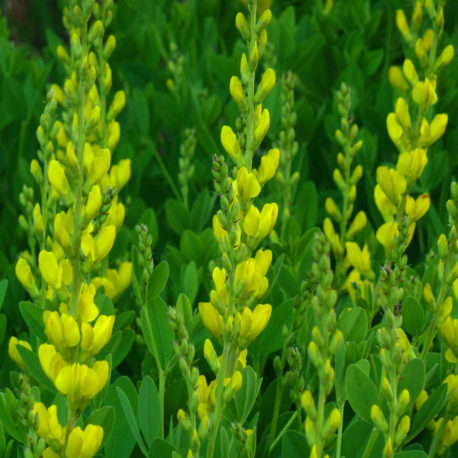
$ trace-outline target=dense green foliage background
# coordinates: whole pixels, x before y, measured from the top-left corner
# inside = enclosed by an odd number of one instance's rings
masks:
[[[180,292],[185,292],[194,304],[207,297],[210,286],[209,261],[219,256],[210,227],[216,204],[210,172],[212,155],[223,152],[219,140],[221,125],[234,123],[238,110],[228,91],[230,77],[237,73],[242,44],[233,22],[240,5],[239,1],[207,0],[122,0],[117,3],[117,12],[110,32],[116,36],[117,47],[111,59],[114,89],[124,88],[127,98],[126,108],[119,117],[122,133],[116,159],[132,158],[132,178],[123,193],[126,204],[126,222],[117,239],[112,259],[126,258],[137,238],[133,228],[140,221],[147,222],[154,236],[154,261],[169,260],[171,273],[164,298],[174,304]],[[402,63],[402,43],[394,21],[395,9],[406,4],[404,0],[336,0],[331,14],[324,15],[319,1],[303,0],[275,0],[272,8],[274,17],[268,33],[272,45],[266,53],[264,65],[274,67],[279,83],[283,72],[292,71],[297,75],[296,97],[298,154],[294,166],[301,176],[292,211],[295,220],[290,238],[322,223],[326,196],[339,197],[332,180],[338,149],[333,136],[338,123],[333,94],[343,81],[351,87],[355,120],[360,127],[364,145],[356,160],[364,167],[364,177],[358,189],[358,206],[366,211],[371,222],[362,236],[370,236],[372,255],[382,263],[383,251],[376,241],[372,230],[382,222],[373,199],[376,165],[395,162],[397,153],[386,132],[385,120],[397,97],[387,78],[388,66]],[[0,329],[0,353],[5,354],[9,335],[21,335],[26,328],[16,306],[26,295],[14,275],[14,266],[19,253],[28,245],[17,223],[20,212],[19,195],[24,183],[34,185],[28,168],[37,148],[35,133],[49,84],[63,81],[63,70],[55,51],[58,44],[65,41],[58,2],[33,0],[1,1],[0,43],[0,277],[10,281],[2,311],[7,317],[8,329]],[[458,58],[444,71],[439,82],[437,112],[448,113],[449,121],[446,136],[428,151],[429,162],[414,191],[431,193],[432,208],[419,223],[415,240],[408,250],[409,262],[423,261],[446,226],[445,202],[448,196],[451,178],[456,177],[458,132]],[[190,189],[190,208],[186,209],[177,197],[177,183],[179,148],[185,127],[196,129],[197,147],[194,159],[195,173]],[[144,347],[135,342],[129,356],[118,369],[118,375],[128,375],[134,383],[152,366],[148,357],[142,365]],[[267,102],[272,121],[266,148],[278,141],[281,111],[280,99],[281,85],[277,85]],[[282,345],[271,328],[280,326],[279,315],[273,314],[273,324],[255,344],[254,352],[264,354],[261,364]],[[444,41],[458,47],[458,2],[450,1],[446,8]],[[181,381],[166,402],[170,417],[183,402],[179,395]],[[294,294],[298,284],[276,267],[281,288]],[[169,65],[182,60],[182,72],[175,75],[175,93],[170,91],[166,81],[174,76]],[[0,363],[0,386],[8,385],[7,375],[13,363],[6,359]],[[121,311],[135,308],[131,290],[117,303]],[[265,201],[280,200],[275,184],[270,184],[269,193],[264,194]],[[267,300],[274,304],[283,300],[273,286]],[[192,337],[197,342],[203,342],[204,332]],[[269,365],[262,389],[268,386]]]

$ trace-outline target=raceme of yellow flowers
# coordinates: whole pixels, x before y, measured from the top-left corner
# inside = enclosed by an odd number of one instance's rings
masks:
[[[75,425],[85,407],[106,386],[110,373],[109,361],[96,360],[96,356],[111,338],[115,317],[101,314],[95,302],[96,291],[103,286],[106,294],[114,300],[129,286],[132,268],[130,262],[121,263],[119,270],[109,269],[107,259],[125,215],[125,209],[117,195],[130,178],[130,160],[123,160],[112,166],[112,154],[120,139],[120,124],[115,120],[125,103],[125,94],[121,90],[108,100],[112,82],[111,70],[107,60],[117,44],[113,35],[103,37],[113,15],[113,2],[109,0],[99,2],[70,0],[64,11],[64,24],[70,36],[70,52],[60,45],[57,51],[68,75],[63,86],[53,85],[48,95],[48,102],[36,133],[41,147],[38,160],[32,160],[31,171],[41,189],[41,201],[34,206],[33,214],[21,217],[22,224],[37,242],[38,250],[31,244],[32,253],[25,252],[16,264],[16,276],[43,311],[44,332],[49,342],[39,344],[37,351],[43,371],[67,401],[67,425],[59,424],[56,405],[47,406],[37,401],[33,410],[38,416],[38,433],[46,442],[45,457],[92,457],[102,444],[103,427],[89,424],[83,429]],[[9,346],[9,355],[25,371],[25,366],[17,345],[31,349],[30,343],[12,337]]]
[[[425,215],[430,205],[429,195],[425,193],[415,198],[410,195],[413,186],[422,173],[428,161],[426,150],[444,134],[448,121],[448,114],[436,114],[432,118],[431,109],[438,100],[436,89],[438,75],[443,68],[451,63],[454,53],[453,45],[448,45],[439,53],[438,46],[443,30],[444,19],[443,6],[440,1],[436,7],[432,1],[427,2],[417,1],[413,14],[411,27],[408,24],[404,11],[400,9],[396,13],[396,23],[408,47],[413,49],[417,59],[416,64],[410,59],[405,59],[402,68],[390,67],[389,78],[393,86],[399,89],[401,96],[397,99],[394,111],[387,116],[387,133],[400,152],[395,168],[382,166],[377,169],[377,184],[374,194],[376,203],[385,221],[376,234],[378,241],[388,250],[392,249],[394,236],[399,233],[398,227],[402,216],[407,215],[409,222],[409,240],[413,236],[416,222]],[[433,24],[420,37],[419,33],[425,12]]]
[[[275,85],[275,72],[268,67],[256,85],[256,71],[267,41],[267,27],[272,17],[271,11],[262,7],[258,10],[256,1],[247,0],[248,18],[242,12],[236,15],[236,26],[247,46],[247,53],[241,56],[240,77],[232,76],[229,87],[231,96],[240,108],[241,114],[236,123],[236,130],[226,125],[221,129],[221,143],[235,165],[230,174],[223,156],[214,158],[213,169],[216,190],[220,196],[221,208],[213,218],[214,235],[219,244],[221,255],[221,266],[214,267],[212,276],[214,287],[210,294],[210,302],[199,302],[199,310],[203,325],[223,344],[223,354],[220,363],[210,339],[205,342],[204,353],[217,378],[214,387],[214,406],[209,428],[209,441],[207,456],[212,456],[224,404],[242,387],[242,376],[236,365],[241,355],[245,360],[247,347],[265,328],[270,318],[272,306],[261,302],[268,289],[269,283],[266,275],[272,260],[272,252],[257,247],[272,231],[278,215],[277,203],[268,203],[259,209],[253,201],[260,195],[263,186],[274,177],[279,161],[279,149],[272,149],[262,156],[258,168],[253,166],[253,157],[267,134],[270,124],[270,115],[268,110],[261,105]]]

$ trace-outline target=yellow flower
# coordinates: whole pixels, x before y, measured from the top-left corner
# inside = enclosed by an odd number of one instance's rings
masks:
[[[210,302],[199,302],[199,311],[202,321],[204,325],[214,336],[218,338],[222,337],[224,330],[224,321],[222,316]]]
[[[380,185],[376,184],[374,191],[374,197],[377,207],[383,216],[385,220],[391,220],[397,212],[397,208],[390,200],[387,196],[382,189]]]
[[[108,269],[105,277],[95,277],[91,283],[97,289],[103,285],[105,293],[111,300],[115,300],[127,289],[130,284],[132,275],[132,262],[126,261],[120,265],[119,270],[113,269]]]
[[[245,307],[240,315],[240,335],[242,339],[240,341],[240,346],[245,347],[259,335],[266,327],[271,315],[272,307],[268,304],[258,304],[252,312],[248,307]]]
[[[435,84],[426,78],[424,82],[420,81],[416,83],[412,91],[412,97],[416,104],[420,106],[422,109],[427,110],[429,107],[437,102],[437,95],[435,91]]]
[[[44,250],[42,250],[39,255],[39,269],[46,283],[56,290],[70,284],[73,280],[73,270],[70,261],[67,259],[58,262],[54,253]]]
[[[111,250],[116,236],[116,228],[112,225],[107,226],[103,226],[95,240],[90,233],[87,232],[83,234],[81,242],[81,249],[84,255],[90,259],[92,263],[99,262],[107,256]]]
[[[445,320],[441,327],[441,334],[444,339],[449,347],[446,352],[445,356],[448,361],[452,363],[458,363],[458,319],[453,318],[449,315]]]
[[[91,183],[95,183],[102,179],[107,173],[110,167],[111,161],[111,154],[110,149],[104,148],[94,155],[89,168],[89,177]]]
[[[449,400],[454,406],[458,406],[458,375],[453,374],[449,374],[446,378],[443,383],[447,383],[447,395],[450,395]]]
[[[393,142],[397,147],[401,149],[404,145],[405,141],[405,136],[404,131],[402,127],[396,117],[395,113],[390,113],[387,117],[386,123],[387,125],[387,130],[390,137]]]
[[[410,185],[414,183],[419,177],[422,173],[428,161],[427,157],[426,150],[421,148],[416,149],[411,151],[405,151],[400,154],[397,161],[396,168],[407,180]]]
[[[405,91],[409,90],[409,86],[405,79],[401,69],[399,66],[392,66],[389,68],[388,77],[391,85],[394,87],[402,90]]]
[[[403,72],[407,80],[412,84],[416,84],[418,80],[418,75],[416,71],[415,67],[413,63],[410,59],[405,59],[403,65]]]
[[[235,102],[243,109],[244,106],[245,108],[246,100],[245,92],[242,85],[242,84],[240,80],[237,76],[232,76],[231,80],[230,81],[230,93]]]
[[[103,437],[103,429],[101,426],[89,424],[83,431],[79,426],[73,429],[69,435],[65,451],[65,458],[92,458],[100,447]]]
[[[30,346],[29,342],[17,339],[17,337],[13,336],[9,339],[8,348],[8,353],[10,358],[23,370],[27,369],[26,368],[24,361],[17,348],[18,345],[22,346],[28,349],[28,350],[32,350],[31,346]]]
[[[118,196],[116,196],[112,203],[108,212],[108,216],[105,225],[109,226],[110,225],[114,225],[118,231],[120,229],[124,221],[126,212],[125,207],[122,202],[118,202]]]
[[[38,416],[38,434],[45,439],[46,442],[50,444],[56,445],[56,448],[61,448],[65,441],[65,433],[66,429],[59,422],[57,414],[57,405],[51,405],[48,409],[42,402],[35,402],[32,412]]]
[[[245,202],[259,195],[261,188],[257,179],[254,173],[247,171],[246,167],[243,167],[238,170],[236,181],[238,195],[240,200]]]
[[[244,228],[245,232],[248,236],[255,237],[258,242],[264,239],[272,230],[278,215],[278,207],[276,203],[268,203],[270,204],[265,204],[261,212],[252,204],[244,220]]]
[[[117,164],[112,167],[110,171],[110,179],[112,187],[118,189],[122,189],[126,184],[129,180],[131,175],[131,159],[123,159]]]
[[[331,219],[327,217],[323,223],[323,231],[326,237],[330,243],[333,251],[336,256],[341,256],[343,253],[343,248],[340,239],[339,235],[335,231]]]
[[[410,30],[404,11],[401,9],[397,9],[396,12],[396,24],[398,28],[398,29],[405,39],[408,40],[411,38],[411,34]]]
[[[430,206],[430,198],[429,194],[425,193],[419,196],[418,196],[416,200],[409,196],[406,201],[405,211],[408,217],[410,222],[416,222],[425,215],[428,210]]]
[[[42,367],[46,375],[54,382],[56,378],[62,369],[67,366],[67,364],[62,357],[56,350],[55,345],[46,344],[42,344],[39,348],[38,353],[39,359]]]
[[[270,126],[270,115],[268,110],[264,109],[261,114],[255,117],[255,130],[254,132],[255,148],[257,148],[265,137],[266,136]],[[262,107],[259,104],[258,107]]]
[[[123,109],[125,105],[126,102],[126,98],[124,90],[120,90],[115,93],[115,94],[111,105],[109,109],[107,117],[110,119],[112,119],[118,115]]]
[[[67,397],[70,404],[76,409],[80,410],[84,408],[90,400],[96,396],[103,388],[107,383],[109,372],[109,367],[107,361],[96,361],[92,368],[84,364],[75,363],[62,368],[57,375],[54,381],[56,386],[60,393]]]
[[[51,160],[48,167],[48,175],[49,181],[53,188],[61,195],[66,195],[69,189],[69,183],[68,183],[64,168],[61,163],[56,160]]]
[[[99,185],[94,185],[91,190],[88,196],[86,204],[83,210],[84,215],[86,222],[88,222],[97,215],[99,211],[102,204],[102,197]]]
[[[61,315],[56,311],[47,311],[49,310],[43,312],[43,320],[45,327],[45,332],[49,340],[59,351],[63,352],[68,348],[74,348],[79,344],[81,336],[78,324],[73,316],[64,313]]]
[[[58,213],[55,217],[54,222],[54,234],[57,240],[64,250],[70,250],[72,247],[72,242],[73,228],[74,224],[73,217],[71,210],[69,209],[67,213],[63,212]]]
[[[231,127],[227,126],[223,126],[221,133],[221,142],[223,147],[236,164],[239,164],[241,157],[241,153],[240,146],[238,142],[236,134],[232,131]]]
[[[81,340],[81,350],[89,356],[93,356],[99,353],[102,348],[107,344],[111,337],[115,319],[115,315],[108,316],[104,315],[100,315],[93,326],[87,322],[83,322],[81,328],[82,339]]]
[[[256,100],[260,102],[270,93],[275,85],[276,78],[274,70],[268,67],[264,73],[259,84],[256,95]]]
[[[361,273],[367,277],[373,277],[373,273],[371,269],[371,265],[370,254],[368,249],[367,244],[365,244],[362,251],[357,243],[353,242],[346,242],[346,249],[349,263]]]
[[[261,158],[261,163],[257,174],[257,178],[260,184],[262,185],[268,181],[274,176],[279,164],[280,152],[278,148],[274,148],[269,150],[266,155]]]
[[[15,271],[16,276],[20,282],[24,287],[24,288],[30,292],[32,296],[38,294],[38,290],[36,285],[35,280],[30,267],[27,261],[22,257],[18,259],[16,264]]]
[[[408,105],[406,101],[403,97],[399,97],[395,104],[395,114],[398,121],[405,133],[410,133],[412,130],[412,124]]]
[[[399,205],[401,198],[402,194],[406,191],[407,184],[405,178],[397,170],[389,168],[385,166],[381,166],[377,168],[376,176],[377,174],[377,182],[390,201],[396,206]]]
[[[363,230],[367,223],[367,219],[366,215],[364,211],[359,211],[350,225],[347,232],[347,239],[351,239],[357,235],[357,234]]]
[[[120,124],[114,120],[109,123],[107,131],[108,135],[107,144],[108,148],[110,151],[114,151],[119,141],[120,137]]]
[[[78,317],[81,322],[91,322],[97,318],[99,311],[94,301],[96,290],[95,286],[92,283],[88,286],[84,281],[81,286],[79,300],[78,313]]]
[[[446,129],[448,122],[448,114],[437,114],[433,119],[430,126],[425,118],[422,119],[420,130],[421,136],[420,134],[419,144],[424,147],[428,147],[439,139],[444,133]]]

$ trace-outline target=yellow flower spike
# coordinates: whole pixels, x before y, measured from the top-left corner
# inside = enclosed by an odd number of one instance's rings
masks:
[[[450,397],[448,398],[452,405],[457,406],[458,406],[458,375],[453,374],[449,374],[445,379],[443,383],[447,384],[447,393]]]
[[[75,167],[76,167],[78,160],[77,162],[76,152],[72,142],[68,141],[66,148],[66,159],[70,167],[74,168]]]
[[[388,251],[393,248],[394,244],[394,237],[399,234],[398,225],[394,222],[388,222],[379,227],[376,233],[376,238],[385,248]]]
[[[111,153],[109,148],[103,148],[96,157],[95,154],[89,172],[89,176],[92,183],[96,183],[103,177],[106,175],[110,167],[111,161]]]
[[[70,250],[72,247],[73,223],[73,217],[70,210],[67,213],[63,212],[58,213],[55,217],[54,222],[54,234],[58,242],[64,250]]]
[[[381,166],[377,168],[376,175],[377,182],[390,201],[397,206],[400,202],[402,194],[406,191],[407,184],[405,178],[397,170],[389,168],[385,166]]]
[[[255,41],[249,57],[249,61],[250,69],[253,71],[256,67],[259,60],[258,43]]]
[[[204,325],[214,336],[218,338],[222,337],[224,330],[224,321],[222,316],[210,302],[200,302],[198,308],[199,306],[199,313],[201,317],[202,321]]]
[[[257,236],[258,240],[264,239],[272,230],[276,222],[278,214],[278,206],[275,202],[273,203],[269,203],[264,205],[260,215],[258,231]]]
[[[401,69],[399,66],[391,66],[389,69],[388,74],[388,78],[390,82],[390,83],[393,87],[404,91],[409,91],[410,87],[405,79]]]
[[[427,77],[424,82],[420,81],[416,83],[412,91],[412,97],[415,103],[421,107],[422,109],[427,110],[429,107],[437,102],[437,95],[435,91],[435,86]]]
[[[94,151],[91,145],[87,141],[84,145],[83,152],[83,161],[84,167],[88,172],[92,168],[92,164],[94,160]]]
[[[240,200],[245,202],[259,195],[261,188],[257,179],[254,173],[247,171],[246,167],[243,167],[238,170],[236,181],[237,185],[237,190]]]
[[[423,296],[425,301],[428,305],[432,305],[435,303],[435,299],[433,294],[431,286],[429,282],[427,282],[424,286],[423,292]]]
[[[65,458],[92,458],[100,447],[103,439],[103,430],[102,426],[90,424],[83,430],[78,426],[72,430],[69,435],[65,451]]]
[[[347,238],[351,240],[353,238],[359,233],[363,230],[367,223],[367,217],[364,211],[359,211],[351,223],[348,229],[347,234]]]
[[[236,102],[243,110],[246,104],[246,96],[242,84],[240,80],[237,76],[233,76],[231,77],[229,90],[230,88],[230,93],[235,102]]]
[[[371,267],[370,254],[368,250],[367,244],[365,244],[362,251],[357,243],[353,242],[346,242],[346,250],[349,262],[355,268],[361,273],[366,276],[371,276]]]
[[[325,202],[325,208],[327,212],[335,221],[340,222],[342,217],[341,213],[336,203],[332,198],[328,197]]]
[[[95,240],[89,233],[83,234],[81,242],[81,249],[84,255],[90,259],[94,263],[99,262],[107,256],[111,250],[116,236],[116,230],[115,226],[112,225],[108,226],[103,226]]]
[[[280,156],[280,152],[278,148],[273,148],[268,151],[266,155],[262,156],[260,166],[257,174],[257,178],[261,186],[268,181],[273,178],[277,170],[279,162]]]
[[[419,196],[418,196],[416,200],[409,196],[407,199],[406,204],[405,211],[408,217],[410,222],[415,222],[422,218],[427,212],[430,206],[430,198],[429,194],[425,193]]]
[[[420,28],[423,18],[423,0],[417,0],[414,9],[412,16],[412,23],[414,27],[418,30]]]
[[[448,45],[442,52],[439,57],[436,63],[438,69],[444,68],[444,67],[448,66],[451,62],[453,60],[455,51],[453,45]]]
[[[261,103],[264,99],[272,90],[275,85],[276,79],[275,73],[273,69],[268,68],[264,73],[259,84],[256,94],[255,99],[257,103]]]
[[[118,90],[115,94],[111,105],[110,106],[107,117],[109,118],[107,119],[112,119],[116,117],[123,109],[125,107],[126,99],[125,92],[122,90]]]
[[[57,192],[61,195],[65,195],[69,190],[69,183],[68,183],[64,168],[61,163],[56,160],[51,160],[49,164],[48,171],[48,178],[50,183]]]
[[[112,187],[119,189],[122,189],[126,185],[130,178],[131,174],[131,159],[122,159],[118,164],[113,166],[110,171],[110,179]]]
[[[57,405],[52,405],[47,409],[43,403],[39,402],[35,402],[32,412],[38,416],[38,427],[37,431],[40,436],[44,438],[47,443],[52,443],[58,447],[62,447],[65,441],[65,430],[59,422],[57,414]],[[47,456],[45,453],[44,457]]]
[[[301,398],[301,403],[302,407],[306,412],[309,417],[313,420],[316,418],[317,413],[316,409],[316,405],[311,392],[310,390],[305,390],[302,395]]]
[[[239,392],[242,386],[243,380],[243,379],[242,375],[240,371],[235,371],[231,378],[230,387],[231,391],[234,393]]]
[[[84,364],[75,363],[64,367],[59,372],[54,381],[56,387],[60,393],[67,397],[70,404],[73,408],[80,410],[84,408],[92,398],[94,398],[103,388],[107,383],[109,372],[108,361],[96,361],[91,368]]]
[[[15,268],[15,272],[16,276],[25,289],[30,292],[32,296],[37,295],[38,291],[35,281],[35,279],[33,275],[30,267],[27,261],[22,257],[18,259]]]
[[[81,346],[83,352],[90,356],[98,354],[111,338],[115,317],[113,316],[100,315],[93,326],[86,322],[82,322],[81,333],[82,333]]]
[[[412,124],[408,105],[404,97],[399,97],[395,104],[395,111],[396,117],[399,123],[402,127],[405,133],[409,134],[412,130]]]
[[[56,350],[55,345],[45,344],[41,344],[38,350],[38,354],[41,366],[42,366],[43,370],[50,380],[54,382],[56,378],[62,369],[67,366],[67,364],[60,354]]]
[[[99,185],[94,185],[91,190],[88,196],[85,208],[84,209],[84,214],[86,221],[89,221],[95,217],[99,211],[101,207],[102,203],[102,197]]]
[[[270,126],[270,116],[269,112],[266,107],[262,112],[262,114],[259,120],[256,124],[254,133],[255,147],[256,149],[266,136]]]
[[[341,416],[340,412],[338,408],[334,408],[329,415],[326,421],[325,428],[326,432],[330,435],[334,433],[338,428],[340,424],[341,420]]]
[[[108,216],[105,225],[114,225],[118,231],[120,229],[124,221],[126,212],[125,207],[121,202],[117,202],[117,195],[115,199],[112,203],[108,212]]]
[[[79,299],[78,312],[78,317],[81,322],[91,322],[97,318],[99,311],[94,301],[96,290],[95,286],[92,283],[88,286],[84,281],[81,286]]]
[[[22,346],[28,349],[28,350],[32,350],[31,346],[30,346],[29,342],[21,340],[14,336],[9,339],[8,348],[8,355],[16,364],[19,367],[23,370],[27,369],[26,368],[24,361],[17,348],[18,345]]]
[[[266,275],[272,261],[272,251],[267,249],[268,250],[263,250],[261,249],[256,252],[255,259],[256,267],[262,276]]]
[[[387,127],[388,134],[393,142],[398,148],[402,148],[404,141],[405,136],[404,131],[402,127],[399,123],[395,114],[396,113],[390,113],[387,117],[386,123]]]
[[[428,161],[427,157],[426,150],[421,148],[416,149],[411,151],[405,151],[400,154],[396,165],[396,169],[407,179],[409,184],[413,184],[419,178],[423,171]]]
[[[432,29],[428,28],[421,39],[421,42],[423,50],[426,54],[431,48],[433,43],[434,37],[434,33]]]
[[[238,142],[236,134],[233,131],[231,127],[224,125],[221,131],[221,143],[223,147],[236,164],[238,165],[241,159],[241,153],[240,146]]]

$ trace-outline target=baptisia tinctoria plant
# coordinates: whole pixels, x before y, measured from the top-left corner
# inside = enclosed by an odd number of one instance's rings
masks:
[[[258,247],[272,230],[277,218],[278,208],[276,203],[267,203],[260,209],[253,201],[260,195],[262,188],[275,174],[279,160],[279,149],[272,149],[262,155],[258,164],[254,163],[254,154],[260,147],[269,130],[270,112],[262,105],[265,98],[271,91],[275,83],[275,73],[269,67],[258,80],[256,71],[267,41],[267,27],[271,21],[272,12],[253,0],[247,0],[248,14],[238,13],[236,17],[236,26],[246,44],[247,52],[242,55],[240,65],[240,76],[231,77],[229,88],[232,97],[240,109],[240,116],[237,120],[235,130],[226,124],[221,131],[221,142],[233,165],[230,169],[223,155],[215,156],[213,160],[213,176],[221,207],[213,219],[213,230],[222,255],[212,274],[214,288],[210,294],[210,302],[199,302],[199,312],[203,323],[222,347],[222,357],[218,358],[211,339],[205,341],[204,354],[217,378],[207,387],[207,380],[200,378],[198,386],[201,393],[199,415],[208,425],[208,440],[207,457],[213,456],[224,408],[242,385],[242,374],[238,368],[238,362],[242,353],[266,326],[271,314],[272,305],[261,302],[268,289],[269,283],[266,275],[272,260],[272,251]]]
[[[112,73],[107,61],[116,46],[114,35],[105,36],[105,30],[112,23],[113,1],[69,0],[64,9],[64,25],[69,35],[69,50],[60,45],[56,52],[64,64],[67,77],[62,87],[53,84],[48,94],[48,101],[36,132],[41,147],[37,159],[32,160],[31,171],[40,189],[38,202],[19,220],[29,236],[30,250],[23,253],[16,265],[16,275],[34,301],[27,306],[28,312],[38,316],[42,313],[42,328],[32,346],[13,337],[10,341],[9,354],[27,372],[30,358],[20,346],[36,350],[43,372],[66,401],[65,405],[52,404],[48,408],[43,402],[35,402],[33,408],[38,433],[46,443],[45,457],[92,457],[101,445],[104,432],[101,426],[90,424],[84,425],[82,414],[86,407],[105,387],[110,377],[110,361],[97,359],[97,355],[111,338],[115,316],[101,312],[95,302],[97,291],[103,286],[106,295],[115,300],[130,283],[131,267],[129,262],[122,263],[118,270],[108,268],[108,257],[124,218],[125,210],[117,195],[130,178],[130,160],[124,160],[112,166],[112,154],[119,141],[121,127],[115,118],[125,105],[125,92],[119,91],[111,98]],[[44,451],[35,450],[37,457]]]

